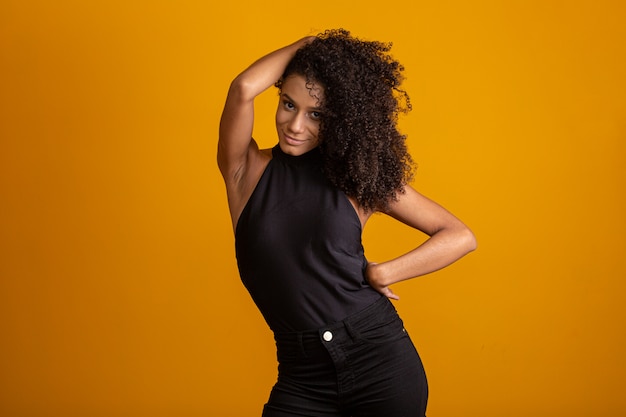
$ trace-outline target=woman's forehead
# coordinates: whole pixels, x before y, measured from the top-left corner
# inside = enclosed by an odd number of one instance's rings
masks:
[[[315,104],[313,105],[319,105],[323,96],[324,90],[320,84],[307,79],[303,76],[299,74],[292,74],[285,79],[282,84],[281,93],[285,94],[295,100],[305,100],[307,101],[314,100]]]

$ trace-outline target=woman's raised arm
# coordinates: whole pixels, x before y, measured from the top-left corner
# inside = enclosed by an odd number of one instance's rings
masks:
[[[230,86],[220,123],[217,159],[220,170],[228,187],[239,182],[245,175],[248,163],[254,163],[251,153],[259,153],[258,148],[252,137],[254,113],[254,98],[273,85],[281,76],[285,68],[297,50],[315,37],[307,37],[271,53],[259,59],[235,78]]]

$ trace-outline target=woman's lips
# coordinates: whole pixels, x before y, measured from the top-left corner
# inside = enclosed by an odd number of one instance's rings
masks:
[[[293,145],[298,145],[303,143],[305,141],[303,140],[297,139],[292,137],[288,135],[284,135],[285,140],[288,144]]]

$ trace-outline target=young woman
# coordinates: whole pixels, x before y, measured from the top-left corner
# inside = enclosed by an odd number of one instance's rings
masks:
[[[398,299],[390,285],[446,267],[476,247],[473,233],[451,213],[408,186],[411,175],[411,159],[396,125],[398,113],[410,110],[408,96],[400,89],[402,66],[389,55],[390,44],[356,39],[345,30],[335,30],[300,40],[259,59],[234,79],[229,90],[219,129],[218,163],[224,179],[236,241],[236,253],[241,279],[275,335],[280,374],[262,414],[266,417],[323,416],[379,417],[424,416],[427,402],[427,383],[420,359],[390,299]],[[366,260],[361,242],[362,230],[374,212],[381,212],[429,235],[429,239],[413,250],[394,259],[377,263]],[[275,84],[280,91],[276,119],[278,144],[270,150],[260,150],[252,137],[254,98]]]

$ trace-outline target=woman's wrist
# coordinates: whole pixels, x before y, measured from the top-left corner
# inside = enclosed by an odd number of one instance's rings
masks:
[[[369,282],[374,285],[378,287],[384,287],[388,285],[385,274],[385,264],[373,263],[373,262],[368,264],[367,271],[367,277]]]

